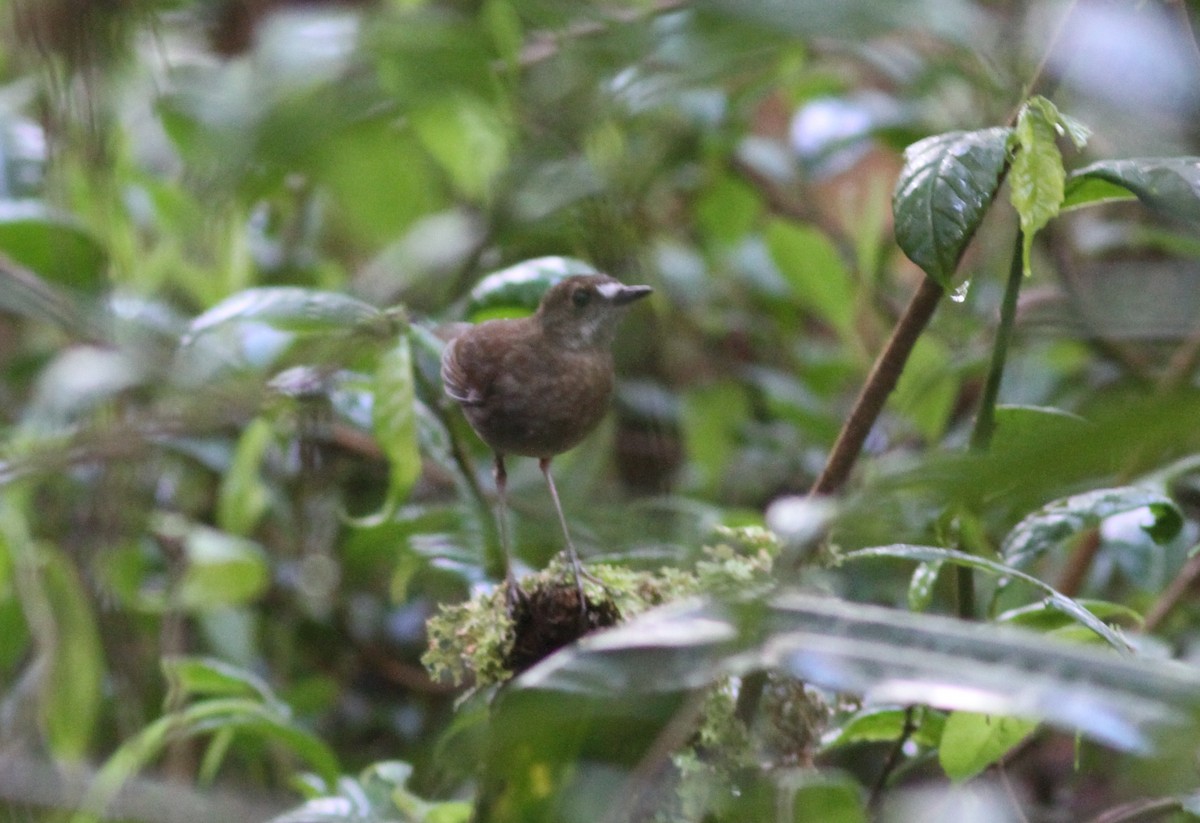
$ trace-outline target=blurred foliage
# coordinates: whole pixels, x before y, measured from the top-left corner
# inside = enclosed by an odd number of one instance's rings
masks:
[[[0,811],[19,820],[606,821],[1120,820],[1151,812],[1188,820],[1200,810],[1194,755],[1200,736],[1200,605],[1191,594],[1200,571],[1200,287],[1200,92],[1195,3],[1105,4],[963,0],[613,0],[0,0],[0,394]],[[524,314],[557,277],[595,269],[656,290],[625,319],[615,351],[620,384],[610,422],[556,465],[566,514],[594,577],[585,589],[617,624],[540,661],[511,665],[514,613],[503,593],[487,451],[442,395],[438,374],[441,324]],[[911,345],[897,383],[836,500],[805,499],[893,330]],[[534,461],[512,461],[509,488],[517,556],[531,586],[561,581],[560,531]],[[928,327],[905,325],[911,295],[946,298]]]

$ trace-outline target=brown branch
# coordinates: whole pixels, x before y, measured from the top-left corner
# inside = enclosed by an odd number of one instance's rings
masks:
[[[1078,594],[1098,552],[1101,545],[1101,534],[1099,528],[1090,528],[1082,533],[1070,555],[1056,587],[1063,594],[1069,597],[1074,597]]]
[[[576,22],[562,31],[536,31],[530,41],[524,45],[518,58],[519,65],[526,68],[556,56],[564,42],[592,37],[607,33],[613,25],[626,25],[685,8],[691,0],[657,0],[647,8],[613,9],[608,12],[607,19],[602,21],[592,20]]]
[[[825,468],[810,490],[810,495],[827,495],[838,491],[846,482],[868,435],[888,397],[895,387],[908,357],[919,337],[929,322],[944,292],[943,286],[925,276],[875,363],[834,445]]]
[[[1160,393],[1166,394],[1184,387],[1188,384],[1200,362],[1200,332],[1193,332],[1172,354],[1160,379],[1158,387]]]
[[[1140,800],[1129,802],[1113,808],[1093,818],[1089,823],[1133,823],[1131,821],[1156,819],[1169,812],[1178,811],[1181,807],[1181,800],[1176,797],[1166,797]]]
[[[1142,630],[1147,633],[1153,632],[1164,622],[1166,618],[1193,588],[1200,577],[1200,554],[1191,558],[1184,566],[1148,611],[1143,624]]]

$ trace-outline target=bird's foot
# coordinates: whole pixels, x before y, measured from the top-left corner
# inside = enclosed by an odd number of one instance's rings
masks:
[[[613,592],[611,588],[601,579],[584,568],[577,555],[568,549],[567,554],[571,565],[572,575],[578,595],[580,620],[581,626],[586,626],[589,620],[589,605],[584,584],[585,580],[599,586],[611,600]]]
[[[516,617],[518,607],[528,604],[528,595],[521,587],[514,573],[509,569],[506,573],[504,585],[505,585],[505,601],[507,610],[510,616]]]

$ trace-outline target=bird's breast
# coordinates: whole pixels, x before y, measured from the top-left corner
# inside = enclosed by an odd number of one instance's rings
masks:
[[[547,458],[572,448],[597,426],[606,413],[613,388],[612,360],[608,350],[596,349],[579,351],[551,349],[532,344],[513,346],[505,355],[480,404],[463,408],[469,421],[484,440],[498,452]]]

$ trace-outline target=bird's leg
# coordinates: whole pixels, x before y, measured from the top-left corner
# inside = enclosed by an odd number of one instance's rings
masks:
[[[511,611],[524,596],[514,573],[512,554],[509,544],[507,517],[507,501],[506,494],[507,474],[502,454],[496,452],[494,460],[494,476],[498,499],[497,514],[498,525],[505,566],[506,594],[506,600]]]
[[[571,563],[575,582],[579,595],[581,611],[586,613],[587,603],[582,580],[587,576],[596,579],[584,571],[570,535],[568,526],[556,487],[550,471],[551,458],[540,458],[539,465],[545,478],[563,530],[568,556]]]

